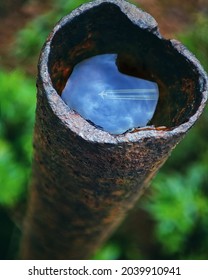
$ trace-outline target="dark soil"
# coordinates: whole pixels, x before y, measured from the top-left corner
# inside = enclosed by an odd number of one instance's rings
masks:
[[[151,14],[157,21],[161,31],[162,35],[168,38],[174,38],[175,34],[183,31],[195,22],[198,13],[208,13],[208,0],[168,0],[170,1],[164,0],[135,0],[142,8]]]
[[[15,64],[14,57],[11,57],[10,52],[13,43],[15,39],[16,33],[24,27],[29,21],[50,9],[50,0],[45,1],[37,0],[27,1],[29,0],[15,0],[17,1],[9,0],[3,0],[0,4],[0,65],[3,65],[4,67],[11,68],[17,66]]]

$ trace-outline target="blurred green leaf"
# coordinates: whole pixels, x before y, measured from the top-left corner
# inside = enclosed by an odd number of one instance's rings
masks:
[[[102,260],[113,260],[118,259],[120,254],[120,250],[119,246],[114,243],[108,243],[105,245],[100,249],[98,251],[94,257],[93,259]]]
[[[204,219],[208,214],[208,199],[200,189],[205,177],[207,180],[208,166],[198,164],[189,168],[186,174],[181,174],[177,173],[171,174],[159,174],[153,184],[153,196],[145,203],[144,208],[149,212],[156,222],[155,234],[163,249],[171,253],[178,253],[183,252],[186,241],[193,230],[199,219]]]
[[[20,163],[20,166],[17,161],[14,158],[13,152],[12,148],[6,141],[0,140],[0,175],[1,173],[0,180],[0,204],[4,206],[10,206],[16,202],[20,197],[23,193],[24,189],[23,187],[25,183],[25,175],[26,177],[25,171],[22,167]]]
[[[28,180],[28,176],[30,169],[32,154],[32,135],[35,111],[36,95],[35,81],[25,76],[23,72],[16,70],[11,72],[3,71],[1,68],[0,73],[1,96],[0,111],[0,166],[0,204],[6,206],[10,206],[15,203],[20,196],[25,192]]]
[[[198,13],[196,23],[192,26],[185,32],[177,35],[179,39],[189,50],[193,52],[200,61],[207,71],[208,69],[208,31],[207,33],[208,27],[208,19],[205,15]]]

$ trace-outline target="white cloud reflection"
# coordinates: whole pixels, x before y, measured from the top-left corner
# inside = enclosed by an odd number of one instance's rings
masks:
[[[115,62],[116,62],[117,54],[104,54],[102,55],[98,55],[85,60],[75,66],[73,71],[62,93],[62,98],[69,107],[78,113],[84,118],[112,134],[121,134],[133,128],[146,126],[151,119],[155,111],[159,95],[159,92],[157,84],[152,82],[123,74],[119,72]]]

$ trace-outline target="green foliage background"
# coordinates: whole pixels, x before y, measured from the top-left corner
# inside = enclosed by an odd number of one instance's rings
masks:
[[[151,223],[151,228],[134,228],[134,232],[122,229],[129,223],[124,224],[105,246],[98,251],[94,259],[150,259],[154,258],[163,259],[208,259],[208,147],[207,143],[208,135],[208,110],[206,109],[197,125],[192,129],[184,140],[179,145],[153,182],[149,192],[139,203],[132,215],[137,215],[139,221],[144,214]],[[53,1],[51,11],[36,18],[17,34],[16,44],[13,49],[13,55],[23,67],[12,71],[0,68],[0,181],[0,207],[3,211],[12,209],[26,197],[29,177],[31,168],[32,150],[32,135],[35,112],[36,94],[35,79],[24,72],[28,65],[36,65],[41,47],[54,24],[62,17],[81,4],[88,1],[81,0],[77,1],[62,1]],[[198,58],[206,70],[208,70],[208,19],[199,13],[195,25],[190,27],[186,32],[177,35],[178,39],[184,43]],[[7,253],[11,250],[12,234],[15,227],[11,221],[4,221],[0,231],[0,258],[12,258],[14,253]],[[148,241],[135,237],[143,231],[151,230],[150,250],[144,249],[143,243]]]

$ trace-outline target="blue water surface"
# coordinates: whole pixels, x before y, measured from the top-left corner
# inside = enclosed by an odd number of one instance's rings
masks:
[[[85,60],[76,65],[66,84],[61,97],[69,107],[78,113],[84,118],[92,123],[96,126],[112,134],[121,134],[131,129],[139,127],[144,127],[152,118],[155,111],[159,96],[159,92],[157,84],[146,80],[124,74],[119,71],[116,64],[117,54],[101,54]]]

